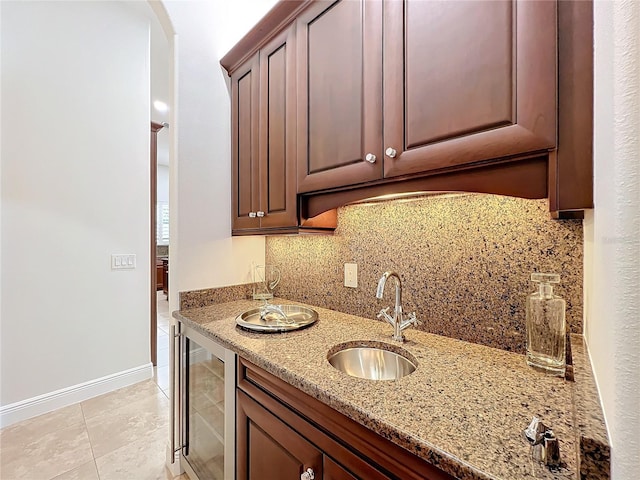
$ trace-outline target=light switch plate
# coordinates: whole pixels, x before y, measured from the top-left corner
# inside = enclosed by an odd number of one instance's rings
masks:
[[[357,263],[344,263],[344,286],[346,287],[357,288],[358,284],[357,275],[358,277],[357,268]]]
[[[111,270],[131,270],[136,268],[136,254],[111,254]]]

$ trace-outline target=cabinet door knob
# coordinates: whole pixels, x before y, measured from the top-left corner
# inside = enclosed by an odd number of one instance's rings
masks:
[[[248,216],[251,218],[255,218],[256,216],[256,212],[249,212]]]
[[[376,162],[376,155],[375,155],[371,153],[367,153],[365,157],[365,160],[370,163],[373,164]]]
[[[394,148],[390,147],[388,147],[385,151],[385,153],[388,157],[393,158],[395,158],[397,154],[397,152]]]
[[[310,468],[309,468],[305,471],[307,472],[303,472],[300,477],[300,480],[313,480],[315,479],[315,475],[313,470]]]
[[[261,218],[265,216],[265,212],[261,211],[258,211],[257,213],[257,217],[260,217]]]

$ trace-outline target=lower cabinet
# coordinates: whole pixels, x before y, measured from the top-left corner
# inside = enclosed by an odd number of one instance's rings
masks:
[[[285,479],[318,480],[390,480],[448,480],[454,478],[363,426],[252,364],[244,359],[238,358],[238,385],[236,391],[236,461],[237,480],[281,480]]]
[[[302,473],[309,469],[314,472],[315,478],[322,478],[323,453],[310,442],[298,434],[286,424],[240,390],[237,397],[238,420],[242,426],[237,433],[237,442],[245,448],[239,448],[238,455],[244,458],[239,458],[238,471],[238,478],[256,480],[298,479]]]
[[[359,478],[354,476],[338,464],[333,461],[330,457],[325,456],[324,461],[324,467],[323,478],[326,480],[356,480]],[[387,476],[382,478],[388,478]]]

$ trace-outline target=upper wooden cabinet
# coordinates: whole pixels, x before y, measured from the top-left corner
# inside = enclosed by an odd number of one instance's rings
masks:
[[[494,0],[474,2],[344,0],[336,2],[319,2],[298,16],[298,193],[307,192],[438,170],[450,170],[482,162],[536,152],[546,152],[556,146],[556,6],[554,2],[520,2]]]
[[[256,133],[259,128],[259,54],[255,55],[231,76],[232,120],[232,226],[233,230],[252,228],[259,228],[260,220],[257,216],[257,212],[260,208],[260,174],[259,151],[259,137]]]
[[[295,135],[296,119],[295,100],[296,89],[295,78],[295,60],[294,27],[282,33],[260,50],[260,114],[259,143],[260,173],[260,209],[266,214],[261,219],[261,228],[291,226],[297,226],[296,183],[295,173],[296,169]]]
[[[535,152],[545,152],[556,147],[556,58],[557,18],[555,2],[492,0],[488,1],[385,1],[384,14],[384,176],[388,177],[456,167]]]
[[[382,2],[375,0],[353,0],[349,1],[317,2],[297,18],[297,62],[298,106],[297,129],[298,192],[306,192],[374,180],[382,178]]]
[[[268,224],[264,217],[257,228],[245,218],[252,211],[268,212],[275,223],[276,212],[287,212],[296,191],[298,217],[312,217],[346,203],[378,195],[420,191],[464,191],[501,194],[529,198],[549,198],[551,214],[557,218],[574,218],[592,206],[593,4],[588,0],[539,1],[521,0],[434,1],[418,0],[298,0],[278,2],[262,21],[221,60],[232,76],[233,110],[234,146],[234,186],[239,193],[234,199],[234,232],[248,232]],[[260,164],[259,174],[247,167],[252,161]],[[279,224],[292,221],[283,213]]]
[[[294,31],[293,27],[277,36],[232,75],[232,124],[233,232],[279,227],[296,227],[297,221],[295,170],[295,58]]]
[[[299,218],[296,191],[296,92],[295,69],[295,24],[266,43],[260,50],[234,71],[231,78],[232,116],[232,234],[237,235],[272,233],[296,233],[301,228],[312,231],[332,230],[335,226],[335,214],[315,222]]]

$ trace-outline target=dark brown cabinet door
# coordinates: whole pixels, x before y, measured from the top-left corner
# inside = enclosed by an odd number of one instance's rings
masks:
[[[392,478],[384,474],[355,454],[348,454],[342,453],[342,459],[348,463],[348,469],[335,462],[333,459],[325,455],[324,460],[324,473],[323,480],[389,480]]]
[[[261,228],[297,226],[296,185],[296,121],[295,48],[294,27],[290,27],[260,50],[260,211],[264,213],[260,224]]]
[[[417,457],[371,430],[359,424],[244,359],[238,357],[236,445],[238,480],[250,479],[251,467],[255,473],[260,468],[269,473],[267,478],[283,479],[288,478],[296,479],[309,468],[313,470],[315,479],[334,480],[450,480],[454,478],[426,461]]]
[[[433,170],[448,169],[533,152],[543,152],[556,147],[556,52],[557,22],[556,3],[500,0],[470,1],[390,1],[384,4],[384,176],[391,177]]]
[[[295,58],[295,26],[292,26],[271,41],[232,75],[232,186],[233,232],[261,233],[259,229],[295,227],[298,221],[296,197],[296,134],[295,121],[296,117]]]
[[[245,394],[239,391],[237,395],[237,480],[268,480],[299,479],[309,468],[313,470],[316,479],[322,479],[322,453],[308,441],[271,413]]]
[[[297,63],[298,109],[297,128],[298,192],[306,192],[369,181],[382,178],[381,140],[382,128],[382,5],[380,0],[344,0],[340,1],[320,1],[303,12],[297,19]]]
[[[233,230],[259,227],[260,221],[256,214],[260,203],[259,174],[259,138],[257,134],[259,130],[259,100],[260,96],[259,55],[255,55],[234,73],[231,78],[232,120],[232,224]]]
[[[324,461],[324,480],[358,480],[358,478],[354,476],[335,462],[329,457],[325,456]]]

